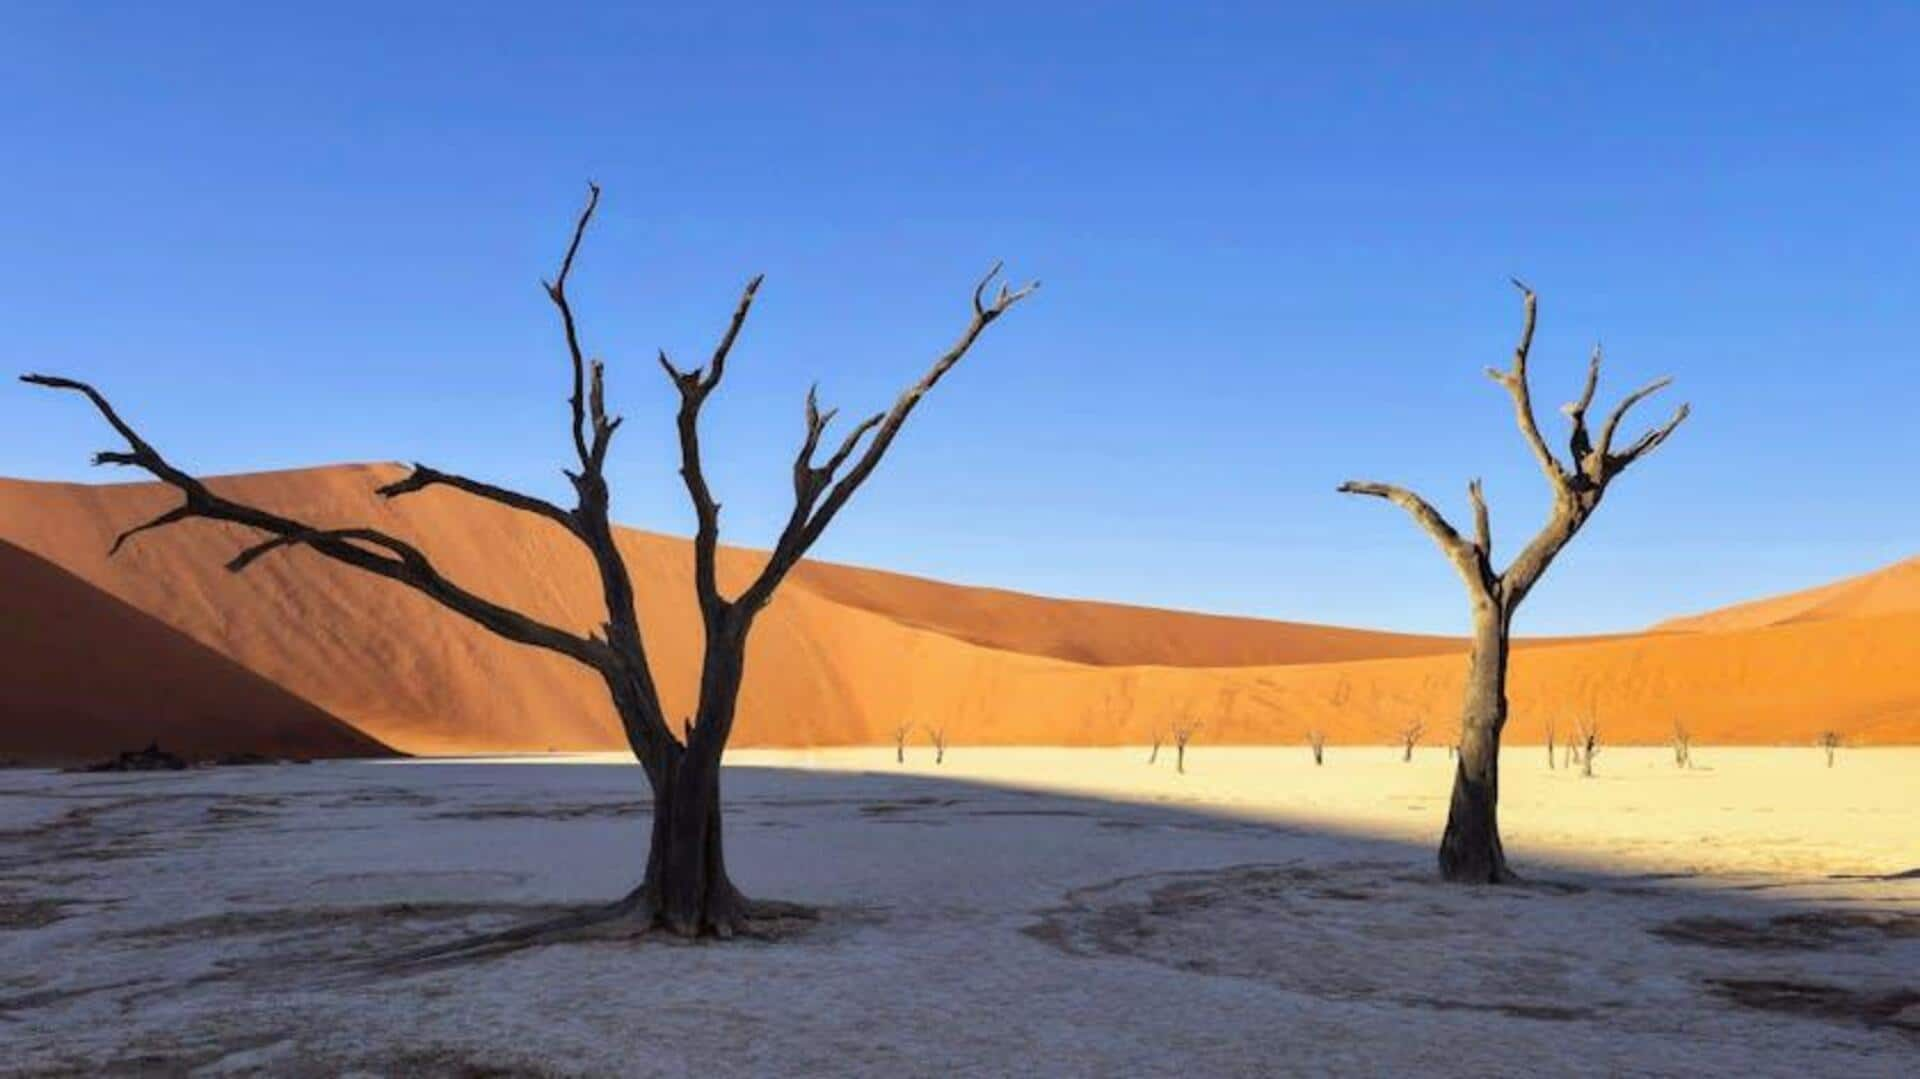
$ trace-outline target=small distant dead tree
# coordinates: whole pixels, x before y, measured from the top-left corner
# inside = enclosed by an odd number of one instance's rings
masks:
[[[904,748],[914,728],[911,724],[902,722],[896,725],[893,731],[893,739],[896,750],[896,763],[904,764]]]
[[[1326,737],[1325,730],[1318,728],[1311,728],[1307,733],[1308,742],[1311,749],[1315,765],[1320,767],[1323,763],[1323,754]]]
[[[1529,287],[1515,280],[1523,299],[1523,323],[1510,368],[1488,368],[1488,375],[1510,395],[1518,427],[1551,487],[1554,502],[1546,523],[1503,571],[1494,569],[1490,515],[1478,480],[1467,485],[1473,512],[1472,539],[1461,535],[1431,503],[1407,488],[1369,481],[1351,481],[1339,486],[1341,492],[1383,499],[1404,509],[1435,541],[1467,587],[1471,607],[1473,632],[1462,714],[1464,732],[1447,821],[1437,858],[1444,879],[1472,883],[1497,883],[1513,879],[1500,840],[1497,819],[1499,744],[1509,710],[1506,689],[1512,618],[1557,556],[1591,517],[1615,478],[1666,441],[1689,414],[1685,404],[1670,419],[1619,450],[1613,444],[1618,427],[1631,408],[1669,383],[1662,377],[1624,397],[1595,435],[1586,419],[1598,385],[1602,354],[1595,348],[1582,391],[1564,410],[1571,423],[1567,464],[1556,456],[1539,429],[1531,396],[1527,366],[1537,317],[1537,297]]]
[[[1593,776],[1593,761],[1599,750],[1599,739],[1600,727],[1596,717],[1589,715],[1580,721],[1577,728],[1577,736],[1580,747],[1579,755],[1582,766],[1582,775],[1589,778]]]
[[[1545,720],[1545,743],[1546,755],[1550,771],[1555,768],[1555,742],[1557,730],[1556,720],[1550,717]]]
[[[113,552],[138,534],[196,519],[235,526],[257,534],[227,565],[237,572],[278,551],[296,559],[317,556],[403,585],[505,639],[564,656],[603,681],[625,737],[652,791],[651,834],[640,882],[622,900],[547,923],[428,950],[439,957],[546,942],[609,924],[641,930],[658,925],[675,934],[729,937],[749,927],[755,912],[786,913],[764,904],[752,904],[732,885],[723,853],[720,761],[734,724],[752,627],[779,587],[877,468],[918,405],[1002,315],[1033,292],[1035,285],[991,291],[998,265],[974,287],[968,320],[957,337],[888,409],[858,421],[822,462],[817,455],[835,410],[821,411],[811,390],[804,404],[804,429],[791,465],[794,505],[756,577],[737,595],[722,595],[719,582],[720,509],[705,476],[700,429],[701,410],[719,385],[762,282],[758,275],[747,282],[708,362],[681,370],[662,351],[657,358],[677,398],[676,428],[680,476],[695,515],[692,583],[704,636],[698,694],[691,729],[673,730],[661,700],[654,664],[645,646],[630,573],[611,522],[605,460],[622,418],[608,413],[601,360],[589,358],[567,288],[601,192],[592,184],[555,277],[542,285],[560,320],[571,370],[570,437],[577,463],[565,472],[577,500],[572,507],[423,465],[376,492],[389,500],[439,488],[539,518],[582,544],[594,565],[604,606],[592,631],[551,624],[488,599],[453,581],[416,544],[372,527],[313,523],[236,500],[172,463],[122,419],[103,394],[85,382],[44,374],[24,375],[23,382],[84,395],[126,446],[94,455],[95,463],[137,467],[181,494],[180,504],[119,534]]]
[[[944,724],[936,724],[930,730],[930,739],[936,754],[934,764],[939,765],[944,763],[944,753],[947,746],[947,736]]]
[[[1171,725],[1171,734],[1176,750],[1176,770],[1178,774],[1184,774],[1184,756],[1187,746],[1194,735],[1203,725],[1201,721],[1193,719],[1182,719]]]
[[[1423,720],[1417,719],[1412,719],[1402,726],[1398,734],[1399,741],[1403,748],[1402,762],[1411,762],[1413,750],[1423,736],[1426,728]]]
[[[1836,730],[1829,729],[1823,731],[1817,736],[1816,745],[1824,750],[1827,768],[1833,767],[1837,750],[1843,743],[1842,735]]]
[[[1155,764],[1165,736],[1163,729],[1156,724],[1150,731],[1150,746],[1149,765]]]
[[[1690,730],[1683,720],[1676,719],[1673,724],[1672,741],[1676,767],[1683,769],[1691,769],[1691,748],[1692,736]]]

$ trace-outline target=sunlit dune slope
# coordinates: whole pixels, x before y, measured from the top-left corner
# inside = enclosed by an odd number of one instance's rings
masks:
[[[162,748],[192,760],[248,751],[284,757],[386,756],[386,748],[307,702],[54,565],[6,542],[0,544],[0,758],[36,762],[92,761],[157,741]]]
[[[1430,743],[1446,739],[1462,665],[1458,641],[1046,599],[812,563],[798,569],[756,628],[734,744],[784,746],[884,742],[898,722],[945,726],[954,743],[1106,744],[1145,741],[1152,729],[1184,713],[1204,717],[1203,741],[1297,741],[1318,726],[1335,742],[1387,741],[1409,718],[1425,718]],[[501,641],[407,590],[298,551],[274,553],[238,576],[220,568],[245,541],[239,529],[196,521],[139,537],[109,562],[112,534],[171,505],[177,496],[155,485],[89,486],[0,481],[0,533],[405,752],[618,749],[622,743],[599,682],[564,659]],[[1592,707],[1613,741],[1657,741],[1680,718],[1704,741],[1803,742],[1822,726],[1839,726],[1859,741],[1920,741],[1920,613],[1726,632],[1560,641],[1520,649],[1514,663],[1514,739],[1536,738],[1546,715],[1568,728],[1577,712]],[[319,525],[366,523],[421,542],[448,575],[483,594],[584,634],[603,621],[591,566],[576,542],[550,523],[441,489],[386,502],[371,493],[402,470],[378,464],[223,478],[215,486]],[[623,531],[650,650],[669,709],[689,712],[700,658],[686,541]],[[756,552],[722,551],[722,584],[736,590],[762,559]]]
[[[1818,621],[1920,612],[1920,557],[1914,557],[1868,573],[1800,591],[1734,605],[1698,615],[1676,618],[1657,624],[1656,630],[1701,632],[1752,628],[1801,621]]]
[[[881,571],[823,563],[806,563],[791,580],[824,599],[991,648],[1096,665],[1255,666],[1459,653],[1466,647],[1460,639],[1185,612],[1092,601],[1052,599],[998,589],[956,585]]]

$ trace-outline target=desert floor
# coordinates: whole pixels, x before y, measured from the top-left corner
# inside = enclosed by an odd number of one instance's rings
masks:
[[[953,749],[939,768],[923,746],[897,767],[891,749],[736,753],[726,776],[729,858],[748,894],[817,904],[821,921],[782,941],[573,943],[405,974],[371,972],[364,960],[624,893],[638,871],[646,812],[639,770],[604,759],[331,763],[131,775],[0,771],[0,1070],[12,1072],[761,1075],[1282,1075],[1286,1074],[1909,1075],[1920,1073],[1920,750],[1844,750],[1831,770],[1814,749],[1697,749],[1697,768],[1679,772],[1664,749],[1605,749],[1592,779],[1547,767],[1539,747],[1512,747],[1502,762],[1506,845],[1529,884],[1491,890],[1437,884],[1430,853],[1444,816],[1451,766],[1443,749],[1330,748],[1322,769],[1302,749],[1193,746],[1183,776],[1139,750]]]

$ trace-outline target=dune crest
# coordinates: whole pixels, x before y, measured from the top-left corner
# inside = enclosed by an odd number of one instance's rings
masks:
[[[1867,573],[1799,591],[1738,604],[1699,614],[1666,620],[1653,627],[1656,631],[1706,632],[1754,628],[1800,622],[1920,612],[1920,557],[1913,557]]]

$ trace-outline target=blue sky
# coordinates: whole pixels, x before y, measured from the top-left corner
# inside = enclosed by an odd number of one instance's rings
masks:
[[[564,356],[537,278],[551,271],[589,177],[607,192],[574,288],[591,348],[609,359],[610,397],[628,417],[611,466],[620,520],[664,531],[690,529],[670,440],[672,393],[650,358],[658,345],[688,360],[710,347],[744,278],[769,275],[755,319],[707,416],[709,454],[730,542],[769,542],[791,499],[786,474],[808,382],[853,414],[883,406],[960,327],[971,280],[995,258],[1046,283],[941,387],[817,555],[964,582],[1188,608],[1430,631],[1459,631],[1466,609],[1453,574],[1398,510],[1333,493],[1350,476],[1409,483],[1461,515],[1467,478],[1485,476],[1499,545],[1511,553],[1540,521],[1546,493],[1485,365],[1503,362],[1519,317],[1510,273],[1542,293],[1535,387],[1551,435],[1596,338],[1611,357],[1606,393],[1670,372],[1695,418],[1623,481],[1521,614],[1522,632],[1602,631],[1864,570],[1916,551],[1920,207],[1920,10],[1908,5],[1482,5],[1448,14],[1435,5],[724,5],[464,9],[336,3],[294,13],[263,5],[8,4],[1,13],[0,346],[10,366],[93,378],[180,464],[219,473],[353,460],[415,460],[562,495]],[[0,475],[86,480],[103,430],[76,402],[10,383],[0,389]]]

